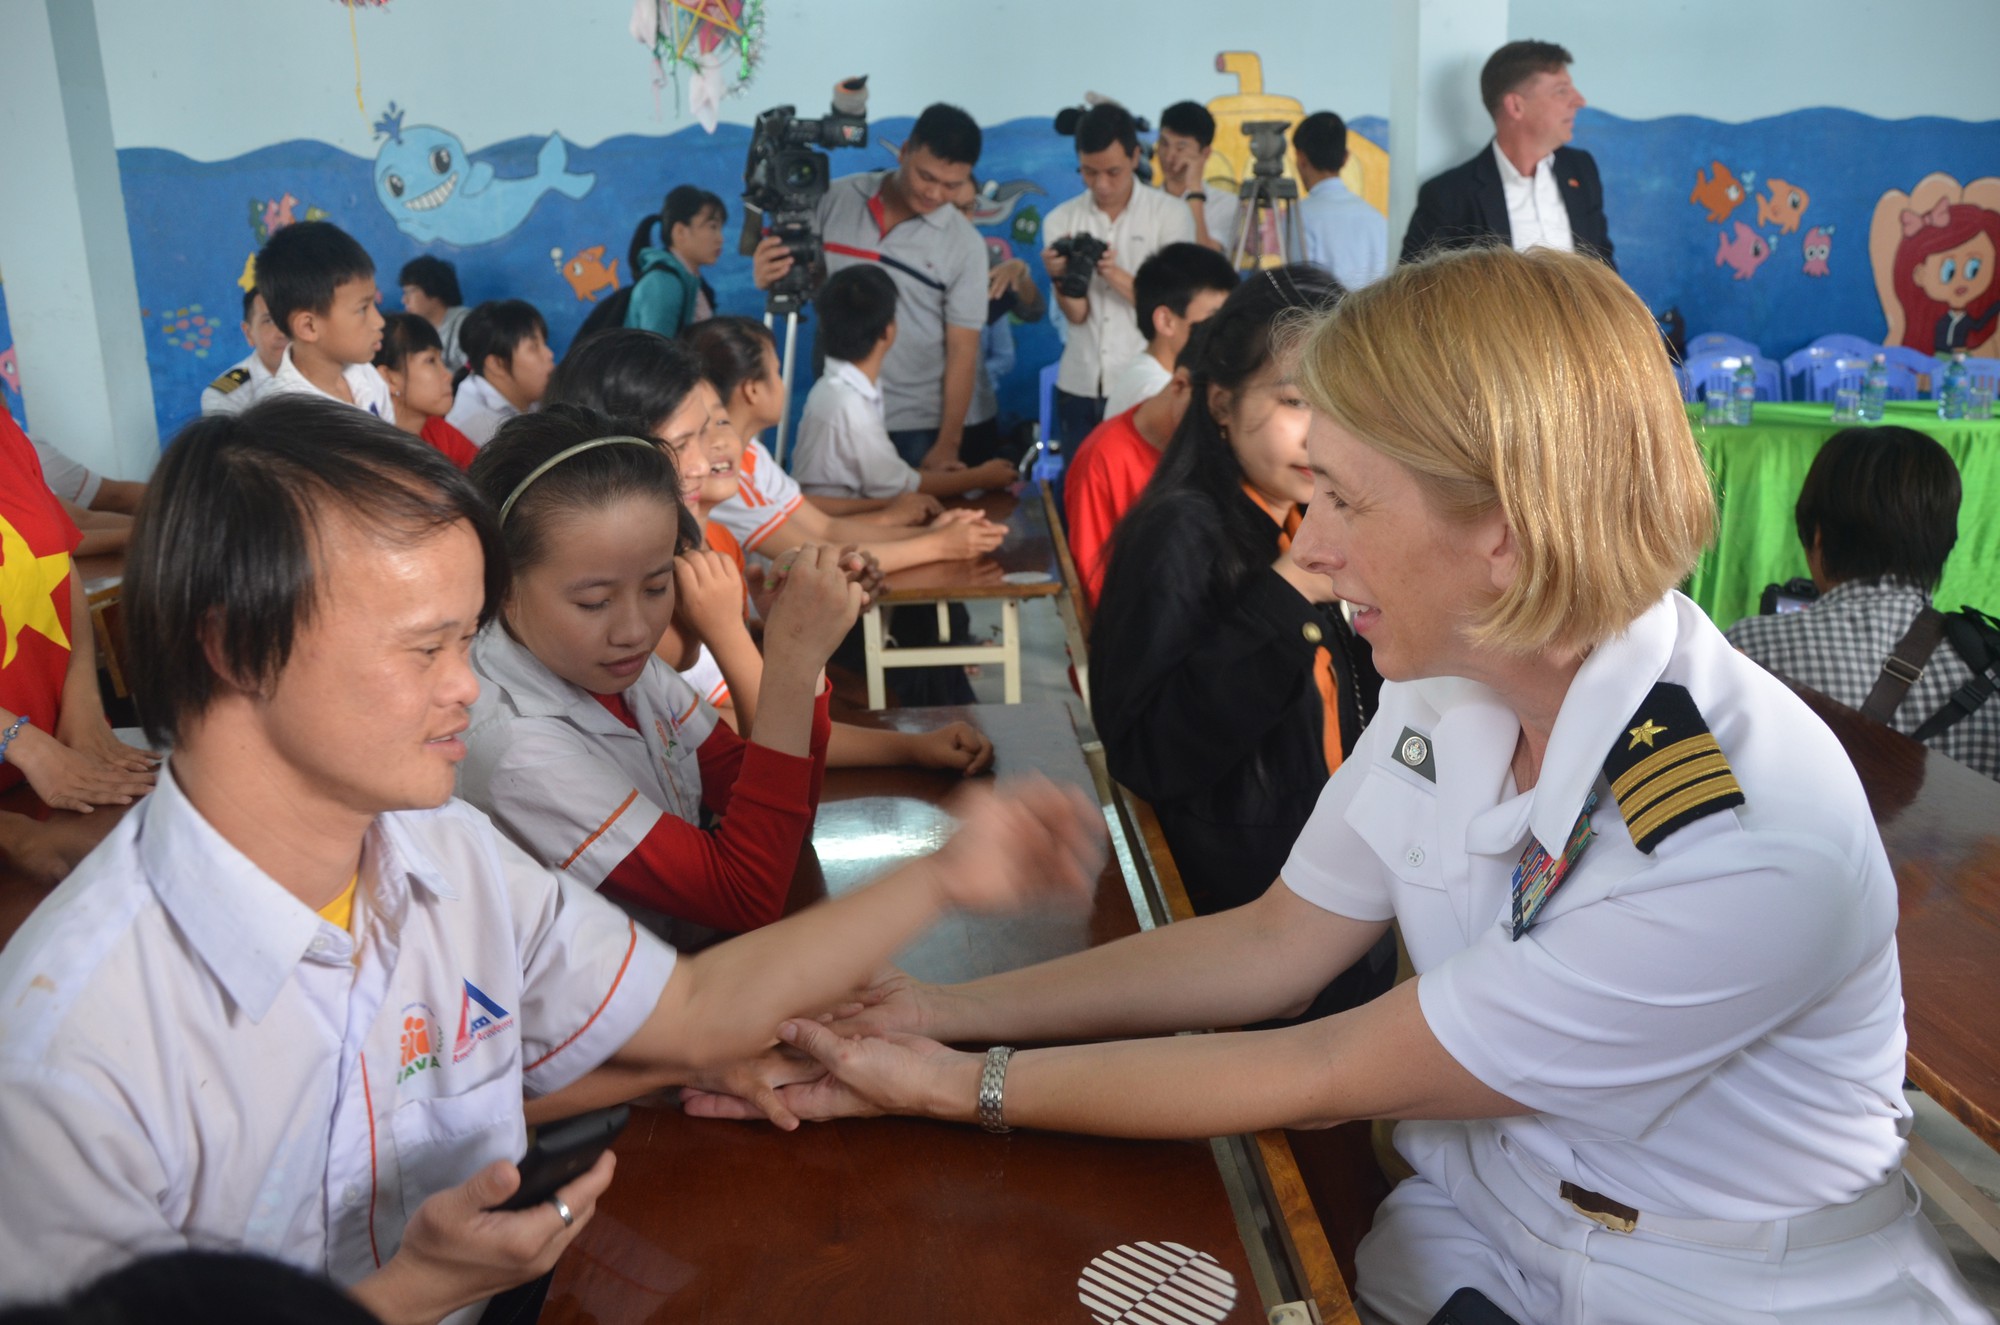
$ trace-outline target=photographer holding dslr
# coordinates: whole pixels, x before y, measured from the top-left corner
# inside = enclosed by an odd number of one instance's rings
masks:
[[[1057,132],[1074,132],[1078,166],[1087,190],[1051,210],[1043,225],[1048,244],[1042,256],[1055,290],[1056,301],[1071,328],[1058,371],[1056,409],[1058,437],[1066,448],[1075,448],[1103,418],[1107,383],[1132,359],[1145,351],[1134,308],[1134,273],[1145,260],[1170,243],[1196,241],[1195,221],[1186,203],[1137,180],[1138,141],[1136,120],[1124,107],[1106,101],[1076,116],[1070,111],[1057,117]]]
[[[828,274],[863,261],[878,264],[896,281],[898,336],[882,366],[880,381],[886,423],[900,455],[911,465],[936,469],[957,464],[965,419],[972,399],[981,334],[987,314],[987,261],[983,240],[951,201],[977,164],[983,136],[966,111],[939,102],[922,111],[901,148],[896,170],[858,173],[833,180],[816,204],[816,221]],[[768,232],[755,249],[754,282],[760,290],[776,286],[794,267],[793,244],[782,234]],[[817,281],[801,291],[809,297]]]

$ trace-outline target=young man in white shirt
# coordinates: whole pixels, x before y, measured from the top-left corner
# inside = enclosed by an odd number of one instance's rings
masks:
[[[1221,253],[1198,244],[1181,243],[1168,245],[1141,265],[1134,282],[1137,325],[1146,338],[1146,349],[1109,381],[1105,417],[1113,419],[1164,390],[1173,378],[1174,366],[1195,327],[1219,309],[1239,281],[1236,271]]]
[[[1184,101],[1168,106],[1161,114],[1156,142],[1156,154],[1162,191],[1187,203],[1196,226],[1196,243],[1225,254],[1231,253],[1239,207],[1238,182],[1226,173],[1211,176],[1209,169],[1216,126],[1212,113],[1198,102]]]
[[[200,405],[202,414],[239,413],[254,402],[281,362],[288,342],[284,332],[271,317],[262,296],[254,288],[244,295],[242,333],[252,352],[216,378],[201,392]]]
[[[1133,281],[1137,267],[1166,244],[1196,240],[1195,223],[1186,203],[1137,181],[1138,129],[1129,111],[1108,101],[1084,112],[1075,129],[1077,160],[1087,191],[1053,208],[1044,222],[1044,262],[1056,291],[1056,300],[1070,329],[1057,377],[1057,430],[1063,446],[1074,447],[1103,419],[1108,382],[1146,346],[1136,322]],[[1076,235],[1088,235],[1106,244],[1106,250],[1077,297],[1063,292],[1070,261],[1054,245]]]
[[[1040,896],[1087,897],[1101,857],[1096,807],[1041,783],[972,806],[951,845],[870,887],[683,960],[587,888],[535,864],[450,794],[476,684],[467,649],[507,586],[497,518],[450,463],[387,424],[313,400],[279,399],[186,429],[162,458],[127,582],[127,631],[152,665],[135,678],[152,739],[174,750],[157,786],[0,952],[0,1305],[58,1295],[127,1259],[165,1249],[229,1245],[329,1275],[389,1325],[472,1318],[486,1298],[544,1274],[590,1216],[615,1167],[609,1154],[542,1204],[511,1213],[494,1209],[517,1189],[526,1125],[712,1076],[772,1045],[776,1023],[848,991],[951,908],[1006,910]]]
[[[1297,171],[1308,192],[1298,203],[1306,260],[1330,271],[1346,290],[1356,290],[1382,277],[1388,266],[1386,217],[1354,192],[1338,177],[1348,158],[1347,127],[1337,113],[1318,112],[1306,117],[1293,129],[1292,140]]]
[[[1012,464],[996,458],[974,468],[916,470],[899,455],[886,428],[879,380],[883,364],[897,338],[897,286],[887,273],[874,266],[854,266],[833,274],[815,301],[821,346],[826,356],[825,370],[806,399],[792,475],[807,495],[884,499],[915,491],[935,496],[954,496],[977,489],[1004,486],[1016,477]]]
[[[257,286],[273,320],[291,340],[261,395],[313,394],[360,408],[388,422],[394,421],[393,402],[386,384],[372,364],[384,326],[373,262],[358,242],[330,222],[306,220],[287,227],[273,235],[256,257]]]
[[[482,447],[508,418],[539,408],[556,363],[547,341],[547,325],[538,309],[523,299],[484,302],[473,309],[460,326],[459,336],[466,360],[466,375],[458,385],[447,421]]]

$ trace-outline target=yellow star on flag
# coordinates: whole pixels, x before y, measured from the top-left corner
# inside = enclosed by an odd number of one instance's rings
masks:
[[[1655,724],[1648,717],[1637,727],[1630,729],[1629,733],[1631,740],[1627,749],[1635,749],[1642,743],[1649,747],[1654,747],[1654,737],[1665,732],[1667,728]]]
[[[0,656],[0,667],[10,666],[17,656],[20,632],[31,629],[66,650],[71,645],[62,625],[53,594],[70,573],[70,557],[67,551],[36,557],[26,540],[10,522],[0,516],[0,627],[5,633],[4,656]]]

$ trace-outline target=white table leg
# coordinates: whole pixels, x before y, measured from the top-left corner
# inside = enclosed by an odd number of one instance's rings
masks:
[[[1913,1135],[1909,1138],[1904,1167],[1928,1200],[1938,1206],[1990,1255],[2000,1258],[2000,1208],[1954,1168],[1938,1151],[1922,1138]]]
[[[1001,661],[1004,668],[1004,703],[1013,704],[1021,703],[1020,600],[1010,598],[1002,600],[1002,620]]]
[[[884,665],[885,642],[882,609],[878,606],[869,609],[863,616],[865,669],[868,703],[871,710],[880,710],[886,708],[886,691]]]

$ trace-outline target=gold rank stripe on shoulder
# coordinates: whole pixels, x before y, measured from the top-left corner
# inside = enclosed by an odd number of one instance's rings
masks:
[[[1663,838],[1700,818],[1745,803],[1745,796],[1718,744],[1684,687],[1663,683],[1655,686],[1615,739],[1605,763],[1606,778],[1635,846],[1649,855]]]
[[[222,394],[229,394],[245,384],[250,378],[249,370],[242,367],[234,367],[220,375],[210,383],[210,388]]]

